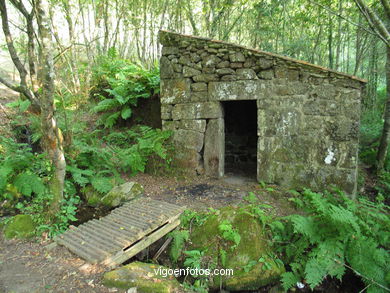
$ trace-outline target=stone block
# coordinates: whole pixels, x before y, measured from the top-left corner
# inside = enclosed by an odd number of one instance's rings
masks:
[[[175,72],[171,62],[166,56],[162,56],[160,59],[160,75],[161,79],[168,78],[173,78]]]
[[[267,59],[263,57],[261,57],[257,59],[256,64],[257,65],[261,68],[259,69],[268,69],[272,67],[273,65],[273,60],[271,59]]]
[[[216,72],[218,75],[223,75],[221,76],[225,75],[234,74],[236,73],[235,70],[234,70],[230,68],[220,68],[222,69],[217,69]]]
[[[303,111],[305,115],[316,115],[329,116],[333,116],[337,115],[340,110],[340,104],[335,101],[331,100],[313,99],[311,99],[304,103],[303,107]]]
[[[168,55],[174,55],[179,53],[179,49],[177,47],[173,47],[163,46],[161,53],[163,56]]]
[[[193,78],[195,82],[203,82],[218,81],[219,79],[218,75],[214,74],[209,74],[203,73],[201,74],[193,77]]]
[[[191,87],[192,91],[197,92],[203,91],[207,91],[207,83],[201,82],[199,83],[195,83],[191,84]]]
[[[192,92],[191,95],[191,102],[207,102],[208,100],[208,93],[207,91],[204,91],[200,92]]]
[[[237,69],[236,72],[238,76],[239,79],[258,79],[256,74],[254,70],[249,68],[243,68],[241,69]]]
[[[204,58],[203,57],[202,65],[205,67],[214,67],[221,62],[221,59],[218,57],[214,55],[209,55]]]
[[[162,129],[165,130],[169,130],[173,131],[177,129],[178,123],[178,121],[172,121],[162,120]]]
[[[238,80],[238,77],[235,75],[225,75],[221,77],[221,81],[234,81]]]
[[[210,82],[208,87],[210,101],[217,100],[221,101],[236,100],[254,100],[265,97],[271,88],[267,82],[262,80],[249,80],[247,81],[218,82]]]
[[[274,78],[274,71],[271,69],[267,70],[264,70],[259,72],[257,75],[260,79],[265,79],[269,80]]]
[[[161,119],[166,120],[171,120],[172,118],[172,113],[173,105],[167,104],[161,104]]]
[[[242,52],[237,52],[229,55],[230,62],[245,62],[245,57]]]
[[[201,102],[199,103],[193,103],[179,104],[175,105],[172,111],[172,116],[173,120],[194,119],[204,119],[223,118],[223,110],[221,104],[218,102]]]
[[[190,96],[190,89],[191,83],[190,79],[180,78],[182,79],[177,79],[161,80],[161,104],[172,104],[189,102]]]
[[[201,74],[201,71],[198,70],[187,66],[184,66],[183,69],[183,76],[186,77],[193,77],[193,76]]]
[[[202,73],[211,74],[215,73],[216,70],[215,67],[203,67],[202,72]]]
[[[207,123],[207,127],[205,135],[204,161],[205,174],[211,177],[218,178],[222,177],[224,174],[225,141],[224,122],[222,118],[218,119],[212,119]]]
[[[230,63],[230,67],[233,69],[243,68],[241,67],[243,67],[243,63],[237,62],[232,62],[234,63]]]
[[[230,62],[228,61],[223,61],[219,63],[216,65],[216,68],[220,69],[222,68],[226,68],[230,67]]]
[[[199,132],[204,133],[206,128],[206,120],[202,119],[198,119],[194,120],[187,120],[173,121],[177,123],[177,128],[178,128],[186,130],[198,131]]]
[[[178,129],[174,131],[173,137],[173,141],[177,144],[185,147],[189,149],[193,149],[197,151],[198,152],[200,152],[203,147],[204,139],[204,134],[200,132],[191,130],[179,129]]]
[[[201,160],[201,155],[194,149],[188,148],[184,146],[176,145],[175,147],[175,151],[173,161],[173,165],[181,170],[184,170],[193,174],[196,174],[196,170],[202,165]]]
[[[300,135],[302,124],[303,117],[302,113],[295,109],[285,108],[273,108],[269,109],[258,109],[258,136],[276,136],[281,137],[285,136],[290,137],[294,135]]]

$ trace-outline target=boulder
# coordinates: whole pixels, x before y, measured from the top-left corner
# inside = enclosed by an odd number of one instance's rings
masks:
[[[109,192],[104,196],[100,199],[101,204],[107,207],[116,207],[128,201],[130,201],[139,197],[143,194],[144,190],[142,186],[138,183],[134,182],[127,182],[123,184],[115,187]]]
[[[101,199],[103,196],[103,194],[96,191],[91,185],[83,188],[82,188],[81,192],[82,192],[85,198],[88,205],[94,207],[100,205]]]
[[[284,271],[283,265],[276,257],[268,243],[268,240],[264,232],[263,226],[255,212],[255,206],[249,205],[241,207],[224,207],[209,216],[205,222],[199,226],[194,226],[190,237],[191,243],[187,250],[197,250],[203,252],[203,259],[208,261],[209,265],[214,265],[218,268],[231,269],[235,270],[233,276],[215,276],[210,278],[209,285],[211,289],[217,289],[221,286],[229,291],[237,291],[256,290],[266,285],[274,283],[279,280],[280,276]],[[220,227],[222,223],[229,223],[233,231],[240,235],[240,239],[239,244],[235,246],[234,242],[227,239]]]
[[[103,284],[108,287],[113,287],[123,289],[137,288],[137,292],[142,293],[161,293],[184,292],[180,284],[173,275],[164,274],[168,271],[168,268],[162,266],[139,262],[134,262],[104,274],[103,279]]]
[[[34,235],[35,230],[36,226],[31,216],[29,215],[25,215],[21,214],[13,217],[5,224],[4,229],[4,234],[7,239],[15,238],[25,239],[33,237]]]

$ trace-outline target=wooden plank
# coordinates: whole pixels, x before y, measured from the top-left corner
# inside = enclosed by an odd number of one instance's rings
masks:
[[[108,258],[101,263],[102,264],[110,268],[114,268],[135,255],[155,242],[174,229],[180,224],[180,220],[177,215],[177,217],[172,219],[164,226],[154,232],[148,236],[147,236],[135,244],[123,251],[113,256]]]
[[[59,244],[63,245],[73,252],[91,263],[101,263],[111,267],[116,266],[132,257],[162,237],[180,224],[179,216],[184,211],[184,207],[146,198],[141,198],[128,203],[114,210],[108,215],[98,220],[91,220],[73,229],[66,231],[63,235],[56,237],[55,241]]]

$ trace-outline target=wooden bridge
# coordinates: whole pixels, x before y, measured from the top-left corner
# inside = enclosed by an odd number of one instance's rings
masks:
[[[55,238],[56,243],[64,246],[77,255],[94,264],[99,263],[109,267],[114,267],[124,262],[152,244],[161,238],[180,224],[179,216],[185,208],[172,204],[143,197],[127,203],[120,207],[115,209],[108,215],[99,219],[91,220],[77,227],[73,227],[61,235]]]

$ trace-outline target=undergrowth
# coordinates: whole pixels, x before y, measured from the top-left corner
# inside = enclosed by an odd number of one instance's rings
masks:
[[[360,276],[367,286],[367,292],[385,292],[385,288],[389,288],[390,282],[390,256],[388,251],[390,244],[390,220],[388,207],[381,203],[373,203],[362,198],[357,201],[350,200],[343,192],[338,192],[334,195],[327,193],[323,194],[305,190],[302,194],[291,199],[304,211],[304,215],[290,215],[272,223],[273,239],[279,250],[285,254],[284,262],[288,264],[290,270],[282,275],[282,284],[286,290],[293,287],[299,282],[306,282],[312,290],[328,276],[341,280],[347,269],[351,269],[356,275]]]
[[[139,98],[148,98],[155,94],[159,93],[159,71],[157,66],[148,70],[127,60],[118,58],[116,50],[111,48],[107,56],[100,56],[98,64],[94,69],[93,78],[96,87],[94,92],[94,96],[99,98],[100,102],[92,109],[97,113],[102,113],[99,122],[107,128],[111,128],[121,120],[126,120],[132,116],[132,108],[136,106]]]
[[[69,180],[65,184],[65,189],[64,200],[61,202],[60,211],[52,217],[49,218],[47,212],[50,208],[50,204],[52,199],[48,185],[50,180],[53,175],[51,164],[44,153],[33,153],[30,147],[26,144],[16,142],[11,138],[7,138],[0,136],[0,199],[2,211],[10,214],[19,213],[30,214],[37,225],[37,233],[49,232],[49,236],[53,236],[64,231],[68,226],[69,222],[76,220],[75,215],[77,206],[79,199],[74,190],[70,186]]]

